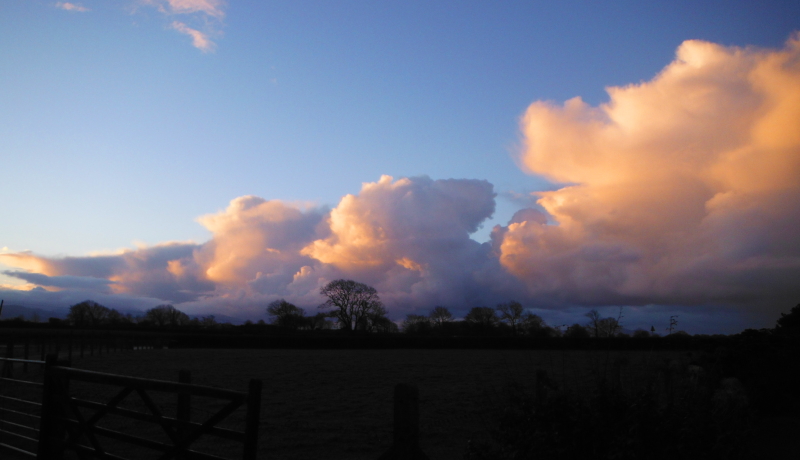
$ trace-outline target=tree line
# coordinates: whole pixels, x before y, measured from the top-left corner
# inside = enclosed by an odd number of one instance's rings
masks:
[[[412,335],[442,334],[447,335],[506,335],[542,338],[596,338],[631,337],[622,331],[622,307],[616,317],[602,317],[596,309],[584,314],[588,322],[569,325],[550,326],[539,316],[525,309],[521,303],[514,301],[499,304],[495,307],[478,306],[471,308],[461,321],[457,320],[446,306],[434,306],[427,315],[408,314],[399,326],[387,317],[387,312],[375,288],[353,280],[338,279],[330,282],[319,290],[327,300],[318,306],[319,312],[308,317],[303,309],[283,299],[274,300],[265,308],[272,326],[287,330],[306,330],[313,331],[337,329],[350,332],[396,333],[401,332]],[[141,315],[125,314],[89,300],[70,306],[66,322],[75,327],[88,328],[141,326],[159,328],[207,328],[234,327],[229,324],[219,324],[213,315],[193,319],[168,303],[147,310]],[[779,319],[775,332],[785,335],[789,332],[800,336],[800,304]],[[668,329],[670,337],[689,337],[685,331],[676,330],[678,317],[672,316]],[[652,325],[650,331],[639,329],[631,333],[634,338],[659,337]],[[767,334],[773,330],[747,330],[743,334]],[[267,326],[263,319],[255,323],[247,321],[244,326]],[[51,322],[62,322],[51,318]]]

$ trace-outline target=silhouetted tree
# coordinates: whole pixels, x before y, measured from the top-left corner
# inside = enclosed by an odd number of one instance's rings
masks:
[[[539,316],[530,312],[527,312],[522,315],[519,326],[520,330],[529,335],[536,337],[554,337],[559,335],[560,333],[553,328],[548,326],[543,319]]]
[[[500,304],[495,308],[499,313],[499,319],[507,323],[511,328],[513,333],[516,334],[518,324],[522,319],[524,308],[519,302],[511,301],[504,304]]]
[[[184,313],[177,309],[173,305],[165,304],[150,309],[145,312],[145,320],[158,327],[176,327],[189,324],[190,318]]]
[[[282,299],[278,299],[270,303],[267,308],[267,314],[273,317],[272,324],[291,329],[298,329],[307,325],[307,321],[305,317],[304,310]]]
[[[777,321],[775,331],[777,334],[785,336],[800,337],[800,303],[791,309],[789,313],[781,313],[781,317]]]
[[[452,321],[453,316],[447,308],[443,306],[436,306],[429,315],[430,320],[431,319],[432,323],[441,328],[445,323]]]
[[[69,312],[66,319],[72,324],[79,327],[98,327],[104,323],[109,317],[110,309],[91,300],[86,300],[70,307]]]
[[[329,283],[321,289],[320,293],[329,299],[318,308],[332,308],[331,316],[336,318],[341,328],[350,331],[357,329],[359,325],[368,324],[372,315],[374,316],[376,312],[381,312],[381,316],[386,315],[376,290],[368,285],[351,280],[338,279]]]
[[[333,322],[329,320],[330,316],[329,314],[320,312],[315,315],[307,318],[308,323],[310,330],[325,330],[333,328]]]
[[[498,322],[498,317],[497,317],[494,309],[490,307],[472,307],[463,320],[468,323],[476,326],[484,331],[493,328]]]
[[[621,312],[618,318],[606,317],[608,318],[601,318],[598,311],[593,309],[585,315],[589,320],[587,327],[594,338],[604,337],[613,337],[621,327],[618,319],[622,317]]]
[[[594,338],[600,337],[600,323],[601,317],[598,311],[594,309],[584,315],[589,318],[589,322],[587,326],[591,331]]]
[[[376,306],[359,319],[356,325],[356,329],[360,331],[371,332],[396,332],[398,327],[386,316],[388,311],[381,305]]]
[[[591,337],[590,331],[585,327],[581,325],[576,323],[569,327],[563,335],[564,338],[587,338]]]
[[[652,334],[648,331],[641,329],[637,329],[633,334],[633,338],[650,338]]]
[[[134,325],[134,320],[132,314],[126,314],[124,315],[115,309],[111,309],[108,314],[106,321],[109,325],[115,326],[130,325]]]
[[[430,330],[432,325],[432,321],[428,317],[420,315],[412,314],[408,314],[402,325],[402,330],[407,333],[417,334],[421,333],[425,333]]]

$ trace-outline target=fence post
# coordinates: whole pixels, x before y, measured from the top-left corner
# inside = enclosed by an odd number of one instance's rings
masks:
[[[260,419],[260,413],[262,390],[262,381],[258,379],[250,379],[247,400],[246,419],[245,436],[243,454],[243,460],[256,460],[257,454],[258,430]]]
[[[188,433],[189,427],[191,408],[191,397],[189,391],[185,389],[181,389],[178,393],[177,398],[177,407],[176,420],[178,421],[177,428],[177,443],[181,442],[182,438]],[[191,372],[187,370],[180,370],[178,379],[179,383],[186,384],[191,384]],[[175,457],[179,460],[185,459],[187,457],[183,454],[179,454]]]
[[[394,389],[393,446],[378,460],[429,460],[426,454],[422,452],[419,446],[419,410],[418,406],[419,400],[418,390],[415,386],[404,384],[397,384]]]
[[[63,457],[62,441],[63,443],[63,426],[57,422],[61,412],[60,407],[60,402],[57,395],[59,384],[58,377],[51,367],[58,366],[57,356],[53,354],[48,354],[45,360],[43,390],[41,411],[40,428],[37,460],[61,460]]]

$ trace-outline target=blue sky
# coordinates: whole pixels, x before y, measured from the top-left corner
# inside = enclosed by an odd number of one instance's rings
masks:
[[[196,221],[200,216],[223,212],[234,198],[251,195],[308,208],[333,209],[346,194],[358,195],[363,183],[377,182],[382,176],[485,180],[494,186],[495,208],[471,237],[484,244],[494,225],[506,226],[513,213],[534,203],[529,192],[555,190],[564,185],[521,169],[524,137],[519,124],[529,105],[540,100],[558,104],[577,96],[593,107],[610,100],[604,88],[649,82],[675,59],[676,49],[686,40],[697,39],[725,46],[780,49],[800,26],[800,5],[796,2],[353,2],[304,2],[180,0],[59,2],[31,0],[0,3],[0,159],[4,173],[0,182],[1,247],[7,253],[30,251],[43,258],[82,257],[174,241],[202,244],[213,234]],[[194,30],[214,44],[200,50],[184,30]],[[19,277],[2,276],[0,284],[21,285]],[[17,270],[6,262],[0,270]]]

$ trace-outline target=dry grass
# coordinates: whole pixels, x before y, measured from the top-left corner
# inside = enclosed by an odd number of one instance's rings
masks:
[[[633,388],[639,385],[667,355],[649,352],[531,351],[509,350],[157,350],[121,353],[77,359],[72,363],[75,367],[97,371],[175,381],[179,369],[189,369],[193,375],[193,383],[246,391],[248,380],[254,378],[264,381],[259,459],[333,459],[372,460],[377,458],[391,445],[392,397],[393,385],[403,382],[417,385],[420,392],[421,448],[433,459],[462,459],[468,438],[489,428],[489,416],[494,406],[501,404],[504,390],[510,384],[533,385],[536,369],[543,369],[560,384],[578,391],[595,387],[599,375],[607,370],[607,363],[625,361],[621,380],[623,385]],[[212,409],[198,402],[197,407],[204,411]]]

